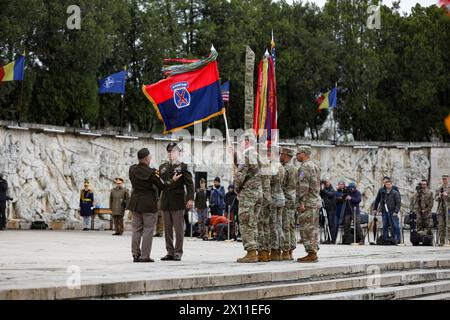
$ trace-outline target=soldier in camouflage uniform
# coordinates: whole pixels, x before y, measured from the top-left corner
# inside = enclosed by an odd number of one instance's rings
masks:
[[[283,167],[278,161],[274,159],[271,164],[272,171],[271,184],[270,182],[271,187],[272,203],[270,213],[269,225],[270,229],[270,246],[271,250],[270,259],[272,261],[281,261],[281,246],[283,241],[283,237],[282,220],[283,209],[285,205],[285,200],[284,193],[282,187],[284,180],[285,172]]]
[[[415,194],[412,199],[412,207],[417,216],[416,227],[417,225],[417,231],[426,231],[427,235],[432,235],[432,213],[431,211],[434,203],[433,192],[428,188],[428,184],[427,180],[421,180],[420,186]]]
[[[258,262],[258,257],[256,252],[258,248],[257,238],[258,234],[257,224],[259,212],[261,208],[262,198],[262,184],[257,152],[254,146],[255,140],[253,134],[244,134],[241,146],[244,156],[238,166],[235,178],[235,187],[239,200],[239,219],[241,236],[244,248],[247,252],[246,256],[236,259],[240,263],[253,263]]]
[[[282,186],[285,198],[285,206],[283,210],[282,219],[283,242],[282,245],[282,260],[293,260],[293,251],[296,247],[295,224],[295,205],[296,197],[297,175],[298,169],[292,164],[292,160],[294,153],[293,149],[283,148],[280,157],[280,161],[282,164],[285,171],[285,177],[283,186]]]
[[[259,214],[257,223],[258,227],[258,258],[259,262],[270,262],[270,232],[269,225],[271,202],[272,200],[270,183],[272,174],[271,169],[270,161],[267,156],[267,148],[265,144],[260,144],[259,149],[259,159],[261,174],[263,198],[262,201],[262,206]]]
[[[296,198],[297,210],[299,213],[300,232],[306,252],[309,253],[305,257],[297,259],[298,262],[318,262],[317,252],[319,249],[318,244],[319,222],[319,210],[321,202],[320,193],[320,180],[321,172],[319,166],[310,159],[311,152],[311,148],[306,146],[300,146],[297,152],[297,159],[301,164],[298,170],[298,177]]]
[[[450,237],[450,227],[449,222],[450,218],[449,214],[450,204],[450,191],[449,176],[445,174],[442,177],[442,185],[436,190],[435,195],[435,199],[438,203],[437,215],[439,232],[439,245],[441,246],[445,245],[446,237],[446,224],[447,226],[447,236]],[[447,215],[447,220],[446,217],[446,213]]]

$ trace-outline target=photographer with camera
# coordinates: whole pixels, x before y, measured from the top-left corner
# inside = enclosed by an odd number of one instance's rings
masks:
[[[331,239],[327,239],[328,243],[335,244],[336,242],[335,226],[336,206],[336,192],[332,186],[329,178],[325,178],[325,179],[321,181],[321,186],[320,195],[323,200],[324,207],[326,211],[328,220],[328,225],[331,236]]]
[[[450,191],[449,176],[445,173],[442,177],[442,184],[440,188],[436,190],[435,199],[438,203],[437,215],[439,232],[439,245],[442,246],[446,244],[446,240],[448,243],[448,238],[450,234],[449,219],[450,199],[449,194],[450,196]]]
[[[219,177],[214,178],[214,185],[209,187],[208,189],[208,193],[210,208],[211,215],[215,215],[222,216],[224,212],[225,206],[225,200],[224,202],[225,194],[225,190],[223,186],[221,186]]]
[[[364,244],[364,239],[362,231],[360,224],[360,210],[359,205],[361,201],[361,195],[360,191],[356,189],[356,185],[353,181],[348,186],[348,187],[342,190],[343,195],[341,196],[344,200],[343,206],[344,218],[344,230],[343,243],[348,244],[354,242],[354,234],[351,233],[351,222],[354,221],[354,228],[356,231],[356,242],[359,242],[360,246]]]
[[[3,175],[4,174],[0,174],[0,230],[4,230],[6,227],[6,201],[12,201],[13,199],[9,196],[8,189],[8,184],[6,180]]]
[[[336,202],[335,221],[334,226],[335,224],[335,230],[334,228],[333,235],[334,239],[337,239],[338,231],[343,219],[343,215],[342,210],[344,201],[343,196],[343,191],[346,187],[345,182],[343,181],[339,181],[337,186],[336,189],[335,196]]]
[[[422,179],[419,184],[416,188],[416,193],[412,199],[412,206],[413,211],[416,215],[417,219],[416,224],[418,232],[423,231],[428,235],[432,235],[432,224],[433,226],[432,217],[432,209],[434,201],[433,193],[428,186],[428,182],[426,179]]]
[[[387,241],[389,237],[389,227],[392,227],[394,240],[397,244],[401,242],[399,220],[399,215],[401,203],[401,198],[399,193],[394,187],[391,180],[385,177],[384,188],[381,188],[379,192],[380,193],[380,197],[379,201],[374,203],[374,213],[378,212],[378,208],[382,212],[383,232],[383,240]]]

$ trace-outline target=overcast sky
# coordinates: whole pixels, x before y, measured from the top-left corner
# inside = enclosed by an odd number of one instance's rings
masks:
[[[400,12],[404,12],[409,13],[411,12],[411,8],[415,6],[417,2],[418,3],[422,6],[426,7],[434,4],[438,5],[438,0],[401,0],[400,5]],[[319,6],[322,7],[326,1],[327,0],[304,0],[301,2],[307,2],[307,1],[315,3]],[[382,3],[387,6],[391,7],[392,5],[393,0],[383,0]],[[289,3],[291,3],[295,1],[297,2],[300,0],[285,0]]]

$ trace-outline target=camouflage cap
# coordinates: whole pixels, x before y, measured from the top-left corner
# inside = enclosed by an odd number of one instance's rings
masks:
[[[311,147],[309,146],[299,146],[297,150],[297,154],[301,153],[305,153],[306,154],[311,155]]]
[[[286,154],[291,157],[295,156],[294,155],[294,150],[290,148],[282,148],[281,153]]]
[[[442,178],[449,178],[449,175],[448,174],[444,174],[443,173]]]

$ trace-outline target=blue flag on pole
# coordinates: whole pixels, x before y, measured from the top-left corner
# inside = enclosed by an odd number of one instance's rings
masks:
[[[99,90],[99,94],[112,93],[121,94],[125,94],[125,85],[127,72],[126,71],[122,71],[117,73],[112,74],[105,78],[99,81],[100,86]]]

